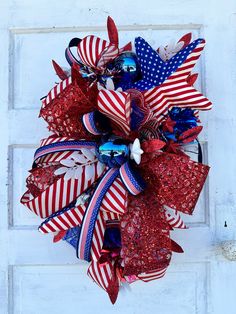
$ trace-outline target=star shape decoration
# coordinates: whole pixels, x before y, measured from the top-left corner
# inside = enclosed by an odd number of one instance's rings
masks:
[[[198,45],[205,41],[202,39],[198,39],[194,41],[182,49],[166,62],[162,60],[157,51],[152,48],[143,38],[137,37],[135,40],[135,46],[137,57],[141,67],[142,79],[137,82],[135,82],[133,87],[143,91],[162,84],[169,77],[185,62],[188,57],[194,50]]]
[[[136,138],[133,143],[134,144],[130,144],[130,158],[134,160],[137,163],[135,164],[140,164],[141,160],[141,155],[145,152],[141,149],[141,145],[140,142],[138,138]]]
[[[180,107],[184,108],[189,107],[196,110],[209,110],[212,108],[212,104],[209,100],[193,87],[189,78],[192,70],[200,56],[205,44],[205,39],[197,39],[180,51],[168,61],[166,63],[161,59],[156,51],[152,49],[146,41],[140,37],[138,37],[135,42],[138,56],[143,74],[143,78],[134,84],[134,88],[141,89],[144,97],[145,104],[151,111],[156,120],[160,123],[165,119],[172,107]],[[153,76],[155,72],[156,77]],[[144,53],[148,50],[146,54]]]

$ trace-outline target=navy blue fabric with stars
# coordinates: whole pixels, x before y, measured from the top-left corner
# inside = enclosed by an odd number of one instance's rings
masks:
[[[198,44],[202,43],[203,39],[197,39],[181,50],[174,56],[169,60],[165,62],[161,59],[158,53],[141,37],[137,37],[135,40],[135,47],[137,56],[141,67],[142,75],[142,79],[134,83],[133,88],[136,88],[142,91],[147,90],[153,87],[161,85],[164,81],[180,67],[185,61],[189,55],[196,47]]]

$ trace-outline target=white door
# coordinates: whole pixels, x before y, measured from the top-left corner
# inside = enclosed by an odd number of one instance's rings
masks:
[[[34,314],[111,313],[207,314],[235,313],[236,263],[229,261],[222,256],[219,248],[221,241],[234,239],[236,234],[235,151],[235,142],[236,112],[235,108],[236,88],[236,4],[234,0],[217,1],[189,0],[161,0],[129,1],[89,0],[83,1],[69,0],[63,1],[49,0],[0,0],[0,111],[1,117],[0,170],[0,310],[0,314]],[[205,161],[211,165],[209,180],[194,215],[188,220],[190,229],[185,231],[175,231],[174,236],[184,249],[184,254],[174,255],[171,266],[163,279],[146,284],[141,282],[133,284],[130,291],[121,292],[115,305],[111,305],[107,295],[92,282],[86,275],[87,264],[77,260],[73,249],[63,241],[53,245],[50,236],[42,236],[37,230],[40,220],[19,203],[20,195],[25,191],[25,179],[32,162],[33,153],[41,138],[47,136],[46,125],[42,120],[37,118],[40,106],[40,98],[45,95],[57,79],[51,67],[51,59],[55,59],[60,64],[65,66],[64,50],[70,39],[92,33],[106,37],[105,27],[108,14],[114,18],[120,30],[120,37],[123,44],[132,39],[138,34],[155,46],[168,42],[172,37],[177,39],[182,35],[191,31],[195,38],[202,36],[207,40],[207,45],[196,70],[200,72],[200,88],[214,104],[214,109],[201,116],[205,126],[205,132],[203,137]]]

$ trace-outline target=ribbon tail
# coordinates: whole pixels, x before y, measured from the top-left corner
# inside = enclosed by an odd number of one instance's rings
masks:
[[[89,261],[91,260],[91,248],[94,230],[95,226],[98,216],[101,204],[105,195],[109,189],[111,185],[119,174],[119,170],[114,168],[113,169],[109,169],[98,184],[90,200],[84,216],[82,224],[80,237],[78,242],[77,253],[77,257],[84,260]],[[99,247],[97,249],[99,252]]]
[[[114,262],[110,262],[110,261],[104,264],[100,264],[96,261],[92,261],[88,269],[87,275],[100,287],[105,290],[108,294],[113,305],[116,301],[118,295],[119,289],[119,280],[116,274],[115,270],[115,266]]]

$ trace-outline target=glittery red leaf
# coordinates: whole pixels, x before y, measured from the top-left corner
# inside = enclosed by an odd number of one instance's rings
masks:
[[[53,241],[54,243],[58,242],[63,239],[67,232],[68,231],[60,231],[54,236]]]
[[[178,244],[173,240],[171,240],[171,248],[173,252],[179,253],[183,253],[184,252],[181,246]]]
[[[117,28],[113,19],[109,16],[108,15],[107,22],[107,26],[108,34],[110,42],[111,43],[112,43],[118,46],[119,39],[118,38],[118,33]]]
[[[182,49],[186,47],[191,42],[192,34],[193,33],[188,33],[186,34],[180,38],[179,42],[182,42],[180,41],[184,42],[184,45]]]
[[[154,139],[152,140],[148,140],[144,142],[143,142],[141,146],[145,153],[151,153],[159,150],[165,146],[166,144],[166,143],[158,139]]]
[[[202,126],[199,126],[189,129],[181,134],[178,139],[180,141],[183,143],[188,143],[194,141],[202,130],[203,128]]]
[[[112,303],[113,305],[116,301],[118,296],[119,290],[119,282],[117,277],[115,273],[114,273],[111,281],[108,286],[107,291],[107,292]]]
[[[65,80],[67,77],[67,75],[61,67],[53,60],[52,59],[52,63],[54,68],[56,72],[56,73],[61,80]]]
[[[65,80],[67,77],[67,75],[66,74],[60,66],[60,65],[55,62],[57,61],[52,60],[52,64],[56,73],[61,80]]]
[[[196,73],[189,75],[187,78],[187,83],[192,86],[196,81],[198,77],[198,73]]]
[[[122,49],[122,51],[132,51],[132,44],[130,41],[129,43],[125,45]]]
[[[168,132],[173,133],[175,124],[176,124],[176,122],[170,119],[172,118],[168,117],[164,122],[162,126],[163,126],[163,131],[167,131]]]

